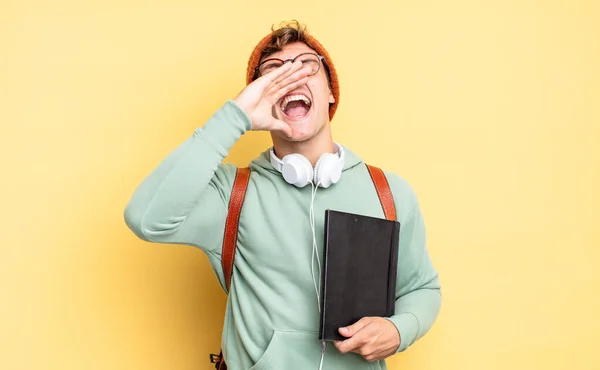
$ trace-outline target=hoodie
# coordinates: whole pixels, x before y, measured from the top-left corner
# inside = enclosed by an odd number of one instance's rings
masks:
[[[295,370],[318,369],[321,358],[322,342],[318,340],[319,320],[318,304],[313,275],[317,268],[312,259],[313,233],[310,221],[312,186],[301,188],[288,184],[270,162],[269,151],[265,150],[249,164],[251,175],[239,222],[237,248],[225,315],[221,348],[229,369],[282,369]],[[229,200],[236,172],[235,165],[223,162],[236,141],[251,128],[250,118],[233,102],[229,100],[162,161],[137,187],[125,209],[124,216],[126,224],[139,238],[152,243],[182,244],[197,247],[205,253],[222,288],[226,289],[221,263],[221,250]],[[401,343],[395,352],[402,352],[429,331],[439,312],[441,304],[440,282],[427,250],[424,222],[415,193],[406,181],[397,175],[384,170],[392,191],[400,224],[395,313],[390,319],[400,334]],[[367,168],[359,157],[345,146],[345,160],[340,181],[329,188],[318,188],[314,199],[315,231],[319,254],[323,252],[324,219],[325,209],[332,209],[384,218],[383,210]],[[325,349],[323,369],[387,369],[385,361],[369,362],[356,353],[341,354],[330,342]]]

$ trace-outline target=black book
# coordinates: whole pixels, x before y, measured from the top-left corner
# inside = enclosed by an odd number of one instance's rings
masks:
[[[321,287],[321,310],[319,339],[328,341],[347,339],[337,332],[339,328],[353,324],[364,316],[391,317],[395,311],[395,298],[398,252],[398,243],[400,223],[396,221],[331,210],[325,210],[325,234],[323,268]]]

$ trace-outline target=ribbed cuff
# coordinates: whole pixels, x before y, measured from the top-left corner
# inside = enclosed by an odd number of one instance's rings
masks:
[[[243,134],[252,129],[251,120],[241,108],[232,100],[228,100],[220,109],[216,111],[210,119],[200,128],[196,129],[196,134],[215,145],[221,152],[227,152]]]
[[[419,322],[417,318],[414,314],[410,313],[401,313],[388,318],[396,327],[399,333],[400,337],[400,346],[397,348],[396,353],[403,352],[412,344],[416,341],[419,331]]]

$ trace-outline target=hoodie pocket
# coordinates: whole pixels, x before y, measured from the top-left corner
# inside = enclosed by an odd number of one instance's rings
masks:
[[[318,340],[318,334],[309,332],[285,331],[281,331],[275,330],[271,339],[265,351],[255,365],[250,368],[250,370],[278,370],[282,369],[291,370],[295,370],[318,369],[321,356],[321,350],[322,342]],[[364,370],[381,368],[377,364],[372,364],[366,361],[360,356],[354,353],[340,354],[332,343],[327,343],[327,349],[324,360],[323,369],[340,369],[349,370],[356,369]]]

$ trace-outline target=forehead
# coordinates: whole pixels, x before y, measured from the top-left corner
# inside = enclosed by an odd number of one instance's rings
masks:
[[[270,55],[264,59],[276,58],[285,60],[287,59],[291,59],[298,55],[302,53],[310,52],[315,53],[315,51],[305,44],[301,42],[294,42],[296,43],[291,43],[284,46],[282,50],[277,52]]]

